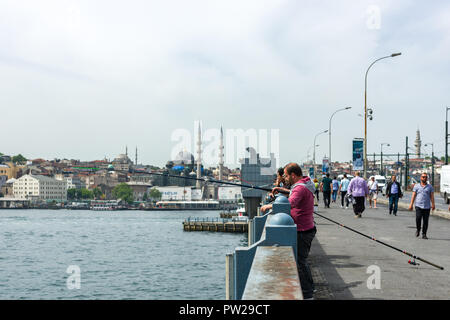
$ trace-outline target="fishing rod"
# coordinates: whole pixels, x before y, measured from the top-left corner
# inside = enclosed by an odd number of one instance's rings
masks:
[[[340,223],[322,215],[318,213],[314,212],[317,215],[331,222],[367,238],[392,249],[402,253],[414,259],[407,262],[412,265],[420,265],[415,261],[416,259],[432,266],[441,270],[444,270],[444,268],[406,251],[395,247],[377,239],[375,237],[367,235],[354,229],[344,225]],[[247,185],[230,182],[213,179],[205,176],[203,179],[192,177],[174,175],[162,173],[151,173],[149,174],[164,176],[179,178],[190,179],[199,181],[203,181],[206,183],[215,183],[231,185],[261,190],[265,191],[272,192],[272,189],[251,185]],[[283,190],[279,190],[280,194],[281,193],[287,194],[290,193]]]

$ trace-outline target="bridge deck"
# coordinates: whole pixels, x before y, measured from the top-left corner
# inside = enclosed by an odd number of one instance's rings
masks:
[[[415,212],[400,210],[397,216],[389,215],[386,205],[380,205],[378,209],[366,209],[361,219],[355,219],[351,208],[343,210],[333,203],[330,209],[324,209],[321,201],[319,208],[319,213],[341,223],[396,247],[409,252],[445,268],[441,270],[419,261],[420,265],[416,266],[408,264],[410,257],[359,235],[351,231],[338,226],[322,218],[315,216],[318,232],[311,248],[310,259],[317,290],[316,299],[450,299],[450,220],[431,215],[429,222],[428,240],[415,237]],[[369,289],[367,285],[368,278],[373,274],[367,272],[368,267],[373,265],[378,266],[381,272],[381,289]]]

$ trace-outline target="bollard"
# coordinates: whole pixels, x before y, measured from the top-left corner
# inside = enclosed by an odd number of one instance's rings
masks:
[[[272,206],[272,210],[271,214],[276,214],[282,212],[287,212],[289,213],[291,208],[289,200],[283,195],[279,194],[276,198]]]

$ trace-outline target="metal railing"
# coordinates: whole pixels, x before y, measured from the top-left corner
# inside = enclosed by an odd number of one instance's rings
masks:
[[[249,247],[237,247],[233,253],[226,255],[226,300],[256,299],[260,296],[270,299],[277,299],[283,297],[289,297],[293,299],[302,299],[301,288],[297,272],[293,273],[292,266],[296,266],[297,252],[297,228],[290,214],[290,205],[288,199],[283,196],[278,196],[274,203],[271,211],[265,215],[257,216],[249,221],[248,229]],[[269,278],[280,286],[271,287],[270,292],[258,292],[258,287],[262,291],[267,287],[267,282]],[[288,276],[285,269],[280,269],[281,262],[288,263],[290,272]],[[269,271],[265,271],[260,267],[269,264],[268,258],[270,255],[270,265],[275,266]],[[272,250],[268,251],[262,248],[271,246]],[[285,291],[283,295],[277,294],[281,290]],[[260,276],[268,272],[268,277]],[[253,275],[249,281],[249,276],[252,271]],[[290,291],[287,295],[286,290]],[[285,259],[279,261],[276,259]]]

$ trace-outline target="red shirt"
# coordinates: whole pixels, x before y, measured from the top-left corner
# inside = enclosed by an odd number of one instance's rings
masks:
[[[314,196],[312,192],[308,190],[306,186],[302,185],[294,185],[294,187],[291,191],[289,198],[288,197],[291,207],[291,215],[295,222],[297,226],[297,231],[306,231],[314,228],[314,220],[313,216],[314,212]],[[296,183],[310,183],[310,177],[305,177]]]

